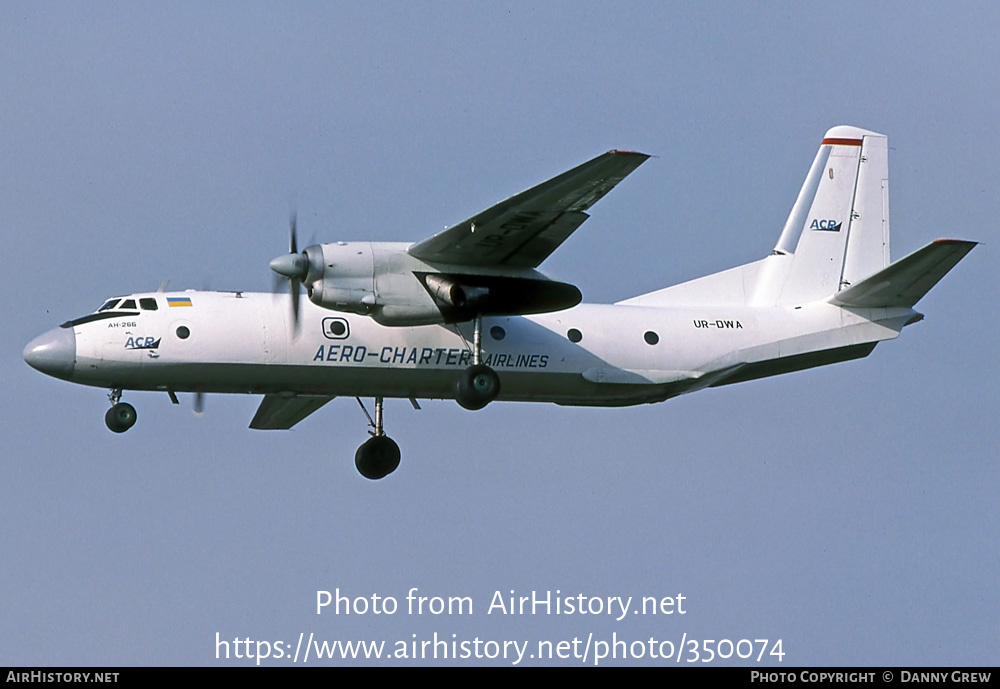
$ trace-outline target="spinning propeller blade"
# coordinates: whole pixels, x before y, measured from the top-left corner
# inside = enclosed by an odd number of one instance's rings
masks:
[[[309,262],[305,253],[299,253],[297,247],[297,214],[293,211],[290,218],[290,230],[289,253],[275,258],[269,263],[270,267],[276,274],[285,278],[289,281],[293,327],[293,332],[297,335],[299,328],[299,318],[301,291],[301,284],[308,274],[309,268]]]

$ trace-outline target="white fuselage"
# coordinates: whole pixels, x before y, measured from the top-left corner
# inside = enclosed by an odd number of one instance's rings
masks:
[[[293,333],[287,294],[191,292],[132,295],[158,301],[158,308],[74,325],[75,361],[67,380],[100,387],[178,392],[266,393],[372,397],[453,398],[454,380],[471,362],[472,324],[384,327],[367,316],[341,313],[303,303],[299,333]],[[903,326],[918,314],[911,309],[850,309],[819,302],[796,307],[580,305],[563,311],[539,315],[483,319],[483,360],[501,376],[501,400],[609,406],[659,401],[691,390],[865,356],[878,341],[896,337]],[[191,306],[168,306],[167,298],[187,299]]]

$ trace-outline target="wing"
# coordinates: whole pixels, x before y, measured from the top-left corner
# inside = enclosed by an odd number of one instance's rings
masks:
[[[567,237],[589,217],[586,211],[650,156],[642,153],[612,150],[558,176],[510,198],[430,238],[410,246],[407,253],[423,261],[481,267],[535,268],[557,248]]]
[[[267,394],[263,398],[259,407],[249,426],[253,429],[264,430],[287,430],[303,419],[323,406],[334,397],[328,396],[297,395],[290,397],[286,397],[275,394]]]

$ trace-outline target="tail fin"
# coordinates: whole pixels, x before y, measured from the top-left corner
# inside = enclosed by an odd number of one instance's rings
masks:
[[[887,138],[883,135],[850,126],[837,126],[827,132],[771,257],[765,261],[752,302],[759,304],[797,304],[826,298],[887,266],[889,261],[888,168]]]

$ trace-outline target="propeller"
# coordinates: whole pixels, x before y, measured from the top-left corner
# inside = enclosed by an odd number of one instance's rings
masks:
[[[310,263],[305,252],[299,253],[297,247],[297,214],[293,211],[290,218],[290,234],[289,253],[274,258],[269,265],[272,271],[288,280],[291,299],[293,327],[296,335],[299,329],[299,319],[301,288],[301,283],[308,275]]]

